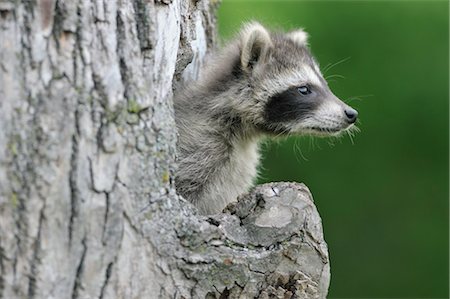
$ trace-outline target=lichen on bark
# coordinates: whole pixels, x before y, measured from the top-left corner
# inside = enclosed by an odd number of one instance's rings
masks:
[[[176,168],[176,135],[171,101],[173,90],[180,82],[197,76],[205,54],[215,46],[216,3],[207,1],[76,0],[10,1],[0,0],[0,142],[0,298],[180,298],[258,296],[262,298],[277,296],[324,297],[329,283],[329,265],[319,217],[306,187],[292,184],[273,184],[259,187],[221,214],[209,217],[198,216],[194,208],[175,193],[173,179]]]

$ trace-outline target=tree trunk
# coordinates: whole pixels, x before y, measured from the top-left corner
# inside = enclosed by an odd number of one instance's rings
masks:
[[[172,89],[182,80],[196,77],[205,53],[215,45],[215,0],[183,0],[0,0],[0,298],[239,298],[259,297],[264,298],[322,298],[326,296],[330,277],[327,247],[323,239],[321,221],[307,188],[300,184],[271,184],[260,186],[227,208],[224,214],[207,217],[198,216],[192,206],[177,195],[174,188],[176,130],[172,110]]]

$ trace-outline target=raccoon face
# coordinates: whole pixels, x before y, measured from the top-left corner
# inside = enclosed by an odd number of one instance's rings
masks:
[[[276,134],[287,133],[325,135],[333,135],[349,128],[355,123],[358,112],[340,100],[332,93],[323,77],[315,60],[307,47],[307,35],[302,29],[286,34],[270,34],[260,24],[254,23],[249,25],[243,35],[243,43],[241,55],[241,68],[248,73],[253,87],[255,105],[260,111],[261,117],[257,126],[267,132],[271,132]]]
[[[332,135],[348,128],[354,124],[357,118],[357,111],[345,104],[332,94],[329,89],[306,81],[298,86],[287,87],[284,91],[277,93],[270,97],[265,107],[264,115],[266,126],[273,128],[275,132],[282,131],[301,134],[303,133],[321,135]]]

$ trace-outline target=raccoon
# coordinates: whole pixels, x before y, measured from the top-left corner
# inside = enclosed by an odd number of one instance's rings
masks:
[[[337,98],[330,90],[320,71],[318,64],[307,46],[307,33],[301,29],[288,33],[270,32],[256,21],[245,25],[236,39],[223,49],[221,53],[213,57],[198,81],[191,83],[174,97],[175,118],[179,136],[177,145],[179,169],[175,181],[177,191],[196,206],[201,214],[211,214],[221,212],[227,204],[236,200],[238,196],[248,190],[256,177],[259,158],[259,142],[266,136],[285,136],[291,134],[301,135],[308,134],[324,136],[335,135],[350,128],[356,121],[358,112]]]

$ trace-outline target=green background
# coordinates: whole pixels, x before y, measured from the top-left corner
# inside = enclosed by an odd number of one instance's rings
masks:
[[[433,1],[414,2],[408,1],[384,2],[266,1],[236,1],[224,0],[219,10],[219,29],[221,38],[226,40],[234,35],[244,20],[258,20],[270,27],[288,29],[303,27],[310,35],[311,48],[322,67],[346,59],[326,73],[334,93],[359,111],[360,119],[358,126],[361,130],[353,139],[353,145],[348,135],[338,139],[293,138],[266,144],[260,183],[271,181],[297,181],[306,183],[311,190],[323,220],[325,237],[329,246],[332,276],[329,297],[378,298],[448,298],[448,243],[448,178],[448,123],[449,69],[448,50],[448,3]]]

